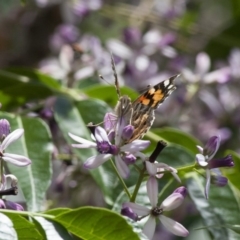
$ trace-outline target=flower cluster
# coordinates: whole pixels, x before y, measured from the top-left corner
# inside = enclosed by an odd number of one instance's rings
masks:
[[[10,126],[9,122],[5,119],[1,119],[0,122],[0,137],[1,141],[0,148],[0,167],[1,165],[0,172],[0,208],[4,208],[16,210],[20,211],[24,209],[23,208],[22,206],[18,204],[1,198],[2,196],[7,195],[17,195],[17,184],[18,180],[15,176],[11,174],[5,175],[3,169],[3,161],[8,162],[17,166],[22,167],[31,164],[31,160],[24,156],[16,154],[8,153],[4,152],[10,144],[17,140],[23,135],[24,131],[23,129],[19,129],[15,130],[11,133],[10,132]],[[11,187],[7,189],[7,182],[6,180],[8,177],[11,181]]]
[[[150,145],[150,141],[142,140],[135,140],[131,142],[126,144],[124,143],[132,137],[134,129],[131,125],[125,125],[123,119],[119,119],[116,124],[120,123],[119,131],[116,134],[111,128],[107,128],[108,132],[103,128],[99,126],[89,126],[93,132],[92,136],[94,140],[94,142],[84,139],[69,132],[69,136],[74,140],[81,144],[72,144],[72,147],[79,148],[94,148],[97,150],[98,154],[87,159],[83,166],[87,169],[93,169],[99,166],[111,158],[115,159],[116,166],[120,174],[123,178],[127,178],[130,174],[128,165],[133,164],[135,161],[137,156],[141,156],[141,151],[145,149]],[[109,126],[110,122],[105,124],[105,126]],[[111,141],[113,138],[113,144]]]
[[[156,225],[156,220],[159,219],[164,226],[166,228],[175,235],[185,237],[189,234],[188,230],[184,228],[181,224],[163,215],[164,211],[169,211],[174,209],[181,205],[187,193],[186,187],[179,187],[158,206],[158,184],[155,178],[151,177],[147,183],[147,191],[150,202],[152,207],[150,209],[144,206],[139,205],[131,202],[124,203],[122,209],[121,213],[126,216],[136,221],[149,216],[149,217],[143,228],[143,233],[150,239],[152,239]]]
[[[70,133],[69,136],[79,144],[72,144],[72,147],[77,148],[94,148],[98,154],[88,158],[83,165],[85,169],[93,169],[98,167],[111,158],[115,159],[116,168],[121,177],[125,178],[129,177],[130,173],[129,165],[134,164],[138,159],[142,162],[144,167],[143,172],[149,175],[147,182],[147,192],[152,206],[151,210],[133,203],[123,203],[122,214],[136,220],[142,219],[138,216],[144,217],[150,215],[150,217],[143,230],[144,235],[145,234],[151,239],[154,233],[156,224],[155,217],[159,218],[160,220],[167,229],[176,235],[183,236],[187,236],[188,232],[182,225],[161,214],[164,212],[176,208],[182,203],[186,194],[186,189],[183,187],[178,189],[159,206],[157,205],[158,193],[158,184],[157,179],[159,179],[163,176],[164,172],[170,172],[175,177],[177,181],[181,182],[177,174],[177,170],[164,163],[160,163],[156,161],[156,158],[166,145],[161,142],[159,142],[156,148],[150,157],[147,157],[142,151],[148,147],[151,141],[142,140],[136,139],[138,140],[129,141],[133,135],[134,131],[134,127],[126,123],[125,119],[122,117],[116,118],[116,116],[110,113],[107,113],[104,119],[104,128],[100,126],[88,125],[92,133],[92,137],[94,141],[90,141]]]

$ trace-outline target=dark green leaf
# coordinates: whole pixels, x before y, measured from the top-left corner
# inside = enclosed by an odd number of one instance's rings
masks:
[[[187,184],[190,196],[194,202],[196,206],[204,221],[205,225],[211,233],[215,240],[230,239],[239,239],[240,235],[235,232],[228,227],[229,225],[231,226],[239,224],[240,220],[239,197],[239,191],[234,189],[231,185],[223,187],[222,188],[211,185],[210,192],[209,200],[205,199],[203,192],[204,187],[202,182],[196,174],[192,174],[192,177],[188,179]]]
[[[42,99],[50,96],[57,92],[61,92],[60,86],[55,80],[48,76],[40,73],[34,70],[19,69],[11,72],[4,70],[0,70],[0,97],[2,106],[2,110],[13,107],[21,106],[28,101],[33,100]]]
[[[148,133],[147,134],[147,138],[151,140],[158,141],[163,140],[171,143],[175,143],[184,147],[192,152],[196,154],[197,152],[196,144],[197,145],[202,145],[199,141],[190,135],[184,132],[177,129],[166,127],[164,128],[157,128],[153,129]]]

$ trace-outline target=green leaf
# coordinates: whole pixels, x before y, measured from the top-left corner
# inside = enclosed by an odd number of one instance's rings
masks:
[[[240,157],[236,152],[229,150],[225,152],[227,153],[225,154],[231,154],[233,158],[234,162],[234,167],[228,168],[224,168],[220,170],[223,172],[223,173],[228,179],[231,183],[232,184],[240,191],[240,184],[239,180],[240,172]]]
[[[189,177],[187,184],[188,189],[190,197],[194,202],[196,206],[204,221],[205,225],[211,233],[215,240],[230,239],[239,239],[240,235],[235,232],[228,227],[229,225],[233,227],[234,225],[239,224],[240,220],[239,193],[239,191],[237,191],[230,185],[223,187],[217,187],[211,184],[209,200],[206,200],[203,193],[205,189],[201,180],[197,175],[192,173]]]
[[[76,106],[79,112],[80,112],[84,122],[87,123],[93,122],[94,124],[98,124],[103,122],[104,117],[107,112],[112,112],[112,109],[104,102],[100,100],[94,99],[86,99],[88,100],[84,100],[77,102],[76,102],[75,106]]]
[[[197,150],[196,145],[202,145],[199,141],[190,135],[184,132],[177,129],[166,127],[164,128],[156,128],[147,133],[147,138],[151,140],[157,141],[164,140],[171,143],[175,143],[184,147],[195,154],[197,153]]]
[[[18,179],[19,183],[25,197],[29,211],[39,211],[45,199],[45,195],[50,183],[52,171],[51,166],[51,154],[53,150],[53,146],[51,140],[50,132],[45,122],[39,119],[22,117],[0,112],[0,118],[6,118],[10,123],[12,131],[18,128],[24,128],[24,135],[20,139],[13,143],[7,148],[6,152],[14,153],[28,157],[32,162],[32,164],[26,167],[21,167],[21,168],[9,163],[8,167],[11,173],[15,175]]]
[[[28,101],[33,100],[42,99],[50,96],[57,92],[61,92],[60,86],[54,79],[35,70],[25,69],[19,69],[12,70],[0,70],[0,97],[2,106],[2,110],[10,108],[15,107],[21,106]]]
[[[5,215],[1,213],[0,214],[0,239],[5,240],[17,240],[18,238],[17,239],[17,234],[13,226],[13,224],[11,220]]]
[[[34,224],[29,222],[27,219],[17,214],[17,212],[15,213],[5,213],[7,212],[3,213],[8,216],[11,220],[17,233],[17,234],[19,240],[24,240],[33,239],[40,240],[44,239],[42,235],[39,232]],[[33,237],[34,235],[34,239]],[[0,239],[2,239],[1,237]]]
[[[75,143],[68,135],[69,132],[81,137],[87,139],[91,140],[90,135],[85,123],[84,123],[81,111],[68,99],[62,97],[57,99],[55,106],[54,116],[62,132],[64,137],[69,145]],[[107,174],[102,166],[97,168],[89,171],[89,172],[95,180],[104,193],[105,199],[110,205],[112,201],[110,196],[113,195],[113,188],[114,182],[109,178],[109,174]],[[97,154],[96,150],[92,148],[90,149],[79,149],[73,148],[74,153],[78,156],[81,161],[85,162],[88,158]],[[95,114],[92,116],[95,121]],[[86,113],[83,113],[87,118]],[[81,104],[79,101],[78,105]]]
[[[41,226],[45,233],[46,239],[49,240],[53,240],[51,239],[58,240],[73,240],[73,238],[64,227],[62,227],[59,223],[48,220],[42,217],[34,217],[34,218]]]
[[[44,214],[52,215],[56,216],[67,212],[72,210],[69,208],[54,208],[56,209],[51,209],[44,212]]]
[[[98,85],[94,85],[94,86],[87,88],[83,89],[83,90],[89,97],[96,98],[102,100],[107,103],[111,106],[115,106],[118,100],[118,98],[115,87],[113,86]],[[138,97],[139,93],[138,95],[136,92],[129,88],[125,87],[124,87],[122,88],[121,89],[121,94],[123,95],[127,95],[133,100],[134,100]]]
[[[119,239],[117,240],[128,239],[135,240],[139,239],[136,233],[134,233],[131,227],[127,223],[125,219],[119,215],[109,210],[99,208],[87,207],[79,208],[70,212],[62,214],[54,219],[62,224],[69,231],[73,234],[81,238],[85,239],[104,240],[102,239],[114,240]]]

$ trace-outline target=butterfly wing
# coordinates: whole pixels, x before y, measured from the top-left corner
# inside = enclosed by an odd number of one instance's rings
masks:
[[[133,136],[129,141],[130,142],[136,139],[142,138],[145,134],[151,127],[155,118],[155,116],[154,112],[159,106],[176,88],[177,87],[173,85],[174,81],[179,75],[175,75],[164,81],[150,88],[136,99],[132,104],[132,107],[133,111],[131,121],[131,125],[133,125],[135,130]]]

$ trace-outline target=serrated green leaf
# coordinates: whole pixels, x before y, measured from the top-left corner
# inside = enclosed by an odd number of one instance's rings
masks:
[[[13,143],[7,148],[6,152],[18,154],[23,155],[32,160],[32,164],[26,167],[20,168],[12,164],[8,163],[8,167],[11,173],[15,175],[18,179],[19,183],[25,197],[29,211],[39,211],[45,199],[45,195],[50,183],[52,171],[51,166],[51,154],[53,150],[53,146],[51,140],[50,132],[45,122],[39,119],[22,117],[0,112],[0,118],[6,118],[10,123],[12,131],[18,128],[24,128],[24,135],[20,139]]]
[[[3,213],[8,216],[11,220],[16,231],[17,232],[18,240],[42,240],[44,239],[42,235],[39,232],[34,224],[29,222],[27,219],[17,214],[19,213],[15,212],[17,213],[5,213],[7,212]]]
[[[11,220],[5,215],[1,213],[0,214],[0,240],[17,240],[17,234],[13,226],[13,224]]]
[[[191,174],[192,177],[189,178],[187,182],[188,191],[191,198],[194,202],[205,223],[205,227],[210,231],[214,239],[217,240],[227,239],[236,240],[240,238],[240,235],[235,232],[227,227],[230,225],[234,225],[239,224],[240,220],[240,210],[239,203],[237,198],[239,198],[239,193],[236,193],[234,189],[229,186],[221,187],[216,187],[212,185],[210,189],[209,200],[206,200],[203,193],[204,186],[200,178],[195,174]]]
[[[118,239],[119,240],[128,239],[135,240],[139,239],[136,233],[134,233],[131,227],[127,223],[125,219],[119,215],[109,210],[97,208],[89,207],[83,207],[85,208],[80,208],[67,213],[62,214],[56,217],[55,220],[62,224],[69,231],[75,235],[81,238],[91,240],[89,239],[100,240],[106,239],[110,240],[114,240]]]

